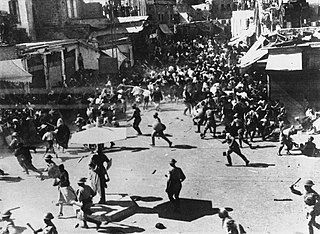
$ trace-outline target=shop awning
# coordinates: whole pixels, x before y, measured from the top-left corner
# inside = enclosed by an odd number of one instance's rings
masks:
[[[169,35],[173,35],[172,31],[170,29],[167,24],[159,24],[160,29],[164,34]]]
[[[116,48],[112,49],[102,50],[102,52],[103,52],[109,56],[115,58],[117,58],[118,63],[118,67],[119,69],[125,59],[127,59],[127,57],[122,53],[121,52],[119,49],[120,48]]]
[[[257,41],[253,44],[247,52],[240,60],[240,67],[243,68],[247,67],[254,63],[260,59],[267,54],[268,54],[268,50],[264,49],[260,49],[263,47],[263,44],[266,39],[265,37],[261,36],[260,36]]]
[[[267,61],[266,70],[285,71],[291,71],[302,70],[302,55],[301,51],[296,53],[292,53],[288,54],[283,53],[281,54],[269,54]]]
[[[21,59],[16,59],[14,60],[8,60],[0,61],[0,81],[16,82],[31,83],[32,81],[32,75],[24,69],[22,63]]]

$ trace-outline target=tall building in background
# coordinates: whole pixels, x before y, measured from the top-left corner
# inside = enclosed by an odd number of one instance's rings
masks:
[[[36,38],[35,30],[34,26],[32,6],[33,1],[31,0],[1,0],[0,3],[0,11],[8,12],[14,18],[17,29],[21,30],[25,30],[27,34],[30,38],[31,40],[35,40]]]

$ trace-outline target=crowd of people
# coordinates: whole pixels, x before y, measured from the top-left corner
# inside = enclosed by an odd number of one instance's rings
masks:
[[[87,105],[86,113],[78,113],[73,123],[76,127],[76,131],[82,131],[88,125],[100,125],[118,127],[119,123],[115,110],[110,103],[117,103],[123,112],[127,112],[127,104],[132,103],[133,114],[127,121],[133,120],[133,127],[138,135],[143,135],[139,126],[142,118],[139,106],[148,111],[150,100],[155,104],[153,131],[151,135],[151,145],[155,146],[155,136],[160,137],[166,141],[169,147],[174,147],[173,143],[164,133],[166,127],[161,121],[159,115],[162,111],[161,103],[165,97],[173,101],[181,100],[186,107],[181,114],[190,116],[190,122],[196,126],[196,132],[201,140],[208,138],[209,131],[214,139],[224,139],[223,143],[228,143],[228,148],[224,154],[227,158],[227,166],[232,166],[231,153],[235,153],[242,158],[246,166],[250,166],[250,160],[241,152],[241,148],[246,144],[251,148],[256,137],[260,137],[264,140],[280,140],[278,155],[281,156],[282,149],[286,146],[288,155],[293,147],[300,149],[303,154],[310,156],[318,155],[318,151],[311,137],[305,144],[297,144],[290,137],[298,131],[293,127],[289,128],[290,124],[284,104],[279,100],[271,100],[268,96],[265,77],[257,71],[252,71],[242,74],[237,66],[237,60],[246,51],[240,47],[230,46],[224,41],[209,37],[199,36],[197,38],[166,42],[166,47],[157,46],[154,51],[153,58],[148,62],[141,63],[141,73],[135,81],[128,77],[116,86],[112,86],[110,82],[103,88],[83,99]],[[57,165],[52,159],[51,153],[57,157],[54,142],[63,150],[68,149],[68,143],[71,132],[62,115],[56,110],[38,110],[27,101],[28,106],[22,110],[2,110],[1,117],[1,123],[12,137],[10,148],[14,153],[20,165],[25,171],[32,170],[37,173],[43,178],[43,173],[32,165],[30,150],[36,150],[34,138],[46,144],[46,148],[44,157],[47,167],[45,171],[49,177],[55,179],[55,184],[59,189],[59,217],[63,215],[63,204],[72,204],[79,207],[76,212],[78,219],[83,221],[82,228],[88,228],[87,222],[95,223],[97,228],[101,226],[101,221],[93,219],[91,215],[92,198],[98,193],[102,204],[106,203],[105,189],[109,180],[107,171],[111,165],[111,160],[103,153],[104,145],[98,144],[89,163],[91,186],[85,184],[86,179],[81,177],[78,181],[79,188],[75,192],[70,185],[69,175],[63,164]],[[168,176],[167,193],[175,212],[180,212],[179,194],[182,187],[182,183],[186,178],[181,168],[176,167],[176,160],[172,159],[170,163],[171,169]],[[224,209],[219,215],[227,229],[236,230],[240,233],[245,233],[242,226],[236,225],[233,219],[229,215]],[[53,220],[53,215],[47,214],[46,220]],[[217,131],[217,125],[223,126],[222,131]]]

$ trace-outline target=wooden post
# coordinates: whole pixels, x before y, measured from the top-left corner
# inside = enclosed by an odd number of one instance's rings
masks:
[[[50,84],[49,80],[48,67],[47,58],[47,54],[43,54],[43,58],[44,72],[46,87],[46,89],[50,89]]]
[[[62,82],[65,87],[66,85],[66,79],[65,68],[65,64],[64,51],[63,50],[59,51],[61,52],[61,68]]]

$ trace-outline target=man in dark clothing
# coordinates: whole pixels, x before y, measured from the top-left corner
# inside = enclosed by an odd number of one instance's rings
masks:
[[[308,221],[308,225],[309,233],[312,234],[314,233],[313,227],[320,229],[320,224],[316,222],[316,217],[320,215],[320,197],[319,195],[312,187],[314,184],[312,180],[307,180],[304,184],[305,194],[300,191],[295,189],[295,184],[291,185],[290,189],[292,193],[304,197],[305,208],[306,212],[307,212],[306,217]]]
[[[236,141],[234,137],[227,133],[226,138],[222,143],[228,143],[229,147],[227,151],[228,152],[225,152],[226,155],[224,156],[227,156],[228,164],[225,165],[230,166],[232,166],[232,162],[230,154],[233,152],[240,156],[244,161],[247,167],[249,165],[249,161],[241,152],[239,145]]]
[[[15,150],[14,155],[16,156],[19,163],[21,167],[25,170],[26,174],[29,174],[29,171],[27,170],[31,170],[39,174],[42,179],[42,172],[37,169],[32,163],[32,157],[30,151],[30,147],[24,146],[25,145],[21,142],[20,141],[17,145],[17,147]]]
[[[127,120],[128,121],[132,120],[133,119],[134,119],[133,126],[133,127],[138,133],[138,135],[142,135],[142,133],[139,127],[139,125],[141,121],[140,109],[135,105],[137,104],[133,104],[132,107],[134,111],[132,117]]]
[[[319,154],[319,150],[316,147],[315,143],[313,143],[314,138],[311,136],[305,144],[300,144],[300,149],[302,153],[303,154],[307,156],[317,156]]]
[[[97,225],[97,229],[101,226],[101,222],[94,219],[89,216],[93,213],[90,209],[93,204],[92,199],[96,194],[91,187],[85,184],[86,180],[86,178],[81,178],[78,180],[78,184],[79,188],[76,192],[77,196],[77,201],[79,202],[75,202],[73,203],[81,208],[80,211],[78,208],[77,213],[77,218],[83,221],[83,226],[80,227],[84,228],[88,228],[87,222],[95,223]],[[76,228],[78,225],[77,223]]]
[[[165,176],[168,177],[167,185],[165,190],[168,195],[169,198],[174,207],[174,211],[179,212],[180,212],[180,200],[179,195],[182,187],[182,183],[186,178],[181,168],[177,167],[175,165],[177,161],[175,159],[171,159],[169,163],[172,168],[169,171],[169,176]]]
[[[169,145],[169,147],[172,147],[172,143],[165,135],[163,131],[165,130],[164,124],[162,124],[160,118],[158,117],[158,113],[156,113],[152,116],[157,120],[153,123],[153,128],[154,130],[151,136],[152,138],[152,142],[151,146],[155,146],[155,138],[156,136],[160,137],[166,141]]]
[[[102,152],[103,148],[103,144],[98,144],[98,148],[96,153],[93,155],[89,164],[94,171],[98,174],[100,181],[101,197],[99,203],[100,204],[105,204],[106,202],[105,194],[106,178],[106,169],[104,165],[105,161],[107,163],[110,161],[108,157]]]
[[[156,87],[156,88],[151,95],[152,99],[155,104],[155,109],[156,111],[160,111],[160,102],[163,100],[163,96],[161,91],[159,87]]]
[[[52,219],[55,217],[51,214],[53,213],[47,213],[45,217],[44,218],[44,223],[47,225],[43,228],[41,228],[39,229],[34,231],[34,234],[40,233],[41,231],[41,233],[52,234],[58,234],[57,230],[55,226],[52,221]]]

